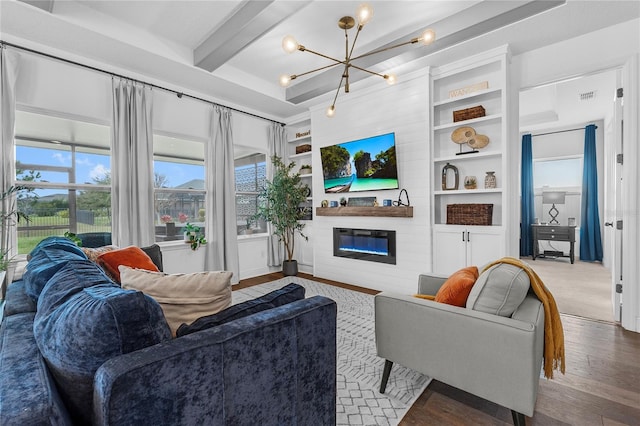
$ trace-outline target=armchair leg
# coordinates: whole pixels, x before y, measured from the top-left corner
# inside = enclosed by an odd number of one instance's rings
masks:
[[[511,410],[513,421],[514,426],[525,426],[525,418],[524,414]]]
[[[388,380],[393,364],[393,361],[385,360],[385,363],[381,382],[380,389],[380,393],[384,393],[386,389],[386,387]]]

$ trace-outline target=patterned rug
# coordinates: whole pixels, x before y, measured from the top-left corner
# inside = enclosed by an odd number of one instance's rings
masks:
[[[336,301],[338,310],[337,319],[337,425],[378,425],[383,426],[397,425],[415,401],[419,397],[430,382],[430,378],[396,364],[394,366],[384,395],[378,392],[384,364],[384,360],[376,355],[373,296],[297,277],[287,277],[272,282],[235,291],[232,295],[232,303],[236,304],[262,295],[293,282],[301,285],[306,288],[305,296],[323,295]]]

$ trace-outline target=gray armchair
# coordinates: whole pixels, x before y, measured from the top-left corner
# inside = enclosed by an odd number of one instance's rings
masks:
[[[384,393],[394,363],[398,363],[445,383],[510,409],[516,426],[525,424],[524,416],[533,416],[543,357],[544,333],[544,308],[534,294],[529,293],[510,318],[422,299],[409,295],[382,292],[375,296],[375,330],[378,355],[386,360],[381,385],[380,392]],[[446,277],[435,275],[419,275],[419,293],[435,295],[442,284],[446,281]]]

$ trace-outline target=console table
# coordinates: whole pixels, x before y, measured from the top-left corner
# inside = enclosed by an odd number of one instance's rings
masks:
[[[533,244],[533,260],[540,256],[538,241],[562,241],[570,243],[570,254],[567,256],[562,253],[559,254],[553,253],[559,257],[569,257],[572,265],[574,262],[575,226],[545,225],[532,224]],[[541,256],[545,256],[544,252]]]

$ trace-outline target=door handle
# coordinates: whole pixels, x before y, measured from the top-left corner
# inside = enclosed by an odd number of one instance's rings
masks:
[[[613,227],[613,222],[605,222],[604,225],[606,226]]]

